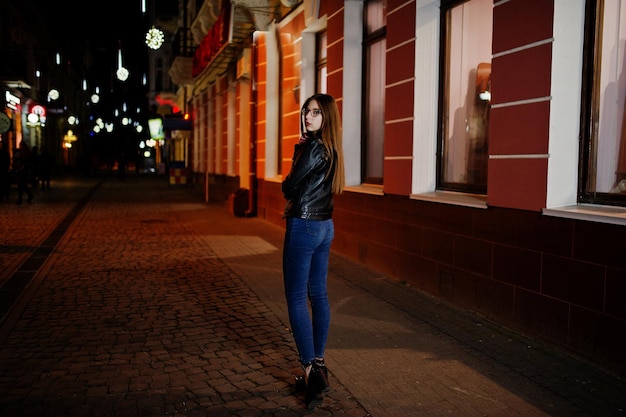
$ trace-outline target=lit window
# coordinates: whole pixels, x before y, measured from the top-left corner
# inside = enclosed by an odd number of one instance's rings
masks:
[[[386,0],[368,0],[364,8],[364,56],[363,117],[364,122],[363,137],[363,182],[367,183],[382,184],[383,177],[385,116],[384,112],[385,104],[386,53]]]
[[[316,71],[317,75],[316,80],[316,92],[321,93],[327,93],[327,68],[326,64],[327,60],[327,37],[326,30],[317,34],[316,51]]]
[[[442,71],[443,88],[440,112],[441,118],[438,147],[438,175],[437,188],[443,190],[479,193],[487,193],[488,131],[490,111],[490,86],[492,43],[492,22],[493,0],[471,0],[460,4],[456,1],[442,1],[442,52],[444,60]]]
[[[583,95],[582,99],[583,107],[581,124],[582,148],[582,185],[581,202],[617,205],[626,205],[626,124],[625,120],[626,82],[626,60],[626,2],[619,0],[588,0],[585,33],[587,47],[584,52]]]

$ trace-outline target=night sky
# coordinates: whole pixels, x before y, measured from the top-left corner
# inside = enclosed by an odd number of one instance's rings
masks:
[[[76,1],[51,1],[35,0],[31,3],[39,9],[44,17],[44,23],[58,44],[61,51],[63,62],[77,68],[83,64],[86,69],[85,78],[88,82],[89,89],[98,86],[102,100],[98,107],[105,113],[119,106],[121,102],[126,102],[128,107],[134,109],[147,102],[146,98],[148,87],[143,85],[143,76],[147,73],[149,49],[145,43],[145,34],[149,28],[147,15],[141,14],[141,0],[109,0],[102,2]],[[119,49],[122,53],[122,65],[130,71],[129,79],[124,82],[117,80],[115,73],[118,67]]]
[[[122,127],[119,123],[121,116],[129,116],[136,122],[141,122],[147,131],[147,120],[150,115],[148,97],[150,86],[143,83],[144,76],[148,76],[148,56],[151,51],[145,43],[145,34],[150,27],[147,16],[141,13],[141,0],[110,0],[98,2],[71,0],[67,1],[17,0],[27,16],[29,27],[34,28],[42,52],[51,54],[51,64],[55,52],[60,52],[63,68],[78,72],[72,75],[72,80],[82,84],[82,80],[87,80],[88,96],[98,85],[100,92],[100,102],[96,104],[84,102],[91,121],[82,120],[81,127],[93,137],[87,152],[96,154],[100,160],[113,160],[125,154],[129,158],[137,152],[137,141],[146,137],[146,133],[138,134],[132,125]],[[95,120],[100,117],[106,122],[113,122],[116,126],[113,132],[92,132]],[[130,73],[129,78],[123,82],[117,79],[118,55],[120,48],[122,52],[122,64]],[[126,113],[115,116],[114,111],[123,112],[123,102],[126,106]]]

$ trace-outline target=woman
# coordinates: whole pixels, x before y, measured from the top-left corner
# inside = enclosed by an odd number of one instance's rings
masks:
[[[286,226],[283,253],[283,266],[284,284],[290,322],[304,375],[306,386],[305,404],[309,410],[321,404],[324,393],[329,392],[328,373],[324,361],[324,355],[330,321],[330,310],[327,291],[327,276],[330,247],[334,236],[333,211],[333,196],[342,192],[345,181],[342,144],[341,121],[337,105],[333,97],[326,94],[315,94],[304,102],[301,112],[301,138],[295,149],[291,170],[282,183],[282,191],[287,201],[285,210]],[[312,314],[309,314],[309,301]]]

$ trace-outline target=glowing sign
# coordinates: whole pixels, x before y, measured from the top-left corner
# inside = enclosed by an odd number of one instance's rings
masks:
[[[7,107],[8,107],[14,110],[17,110],[19,105],[20,105],[20,99],[8,91],[5,91],[5,99]]]
[[[205,36],[197,48],[194,53],[192,68],[192,76],[195,77],[199,74],[206,68],[219,52],[222,47],[228,43],[229,35],[230,12],[230,8],[226,6],[223,8],[222,12],[212,27]]]
[[[158,118],[154,119],[152,119],[148,120],[148,124],[149,128],[150,136],[153,140],[164,139],[165,138],[162,119]]]
[[[35,114],[41,118],[46,116],[46,108],[40,105],[36,105],[31,108],[31,113]]]
[[[64,142],[69,143],[74,142],[78,139],[77,137],[72,130],[68,130],[67,134],[64,137]]]

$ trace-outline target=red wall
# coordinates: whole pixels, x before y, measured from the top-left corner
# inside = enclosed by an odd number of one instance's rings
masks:
[[[549,98],[551,93],[552,27],[554,13],[552,1],[538,0],[513,0],[494,7],[492,47],[493,51],[491,82],[492,104],[489,134],[488,190],[487,201],[490,206],[515,208],[539,211],[546,206],[549,127]]]
[[[488,318],[532,336],[538,336],[615,371],[626,371],[623,352],[626,347],[626,306],[622,298],[626,290],[626,259],[619,253],[623,239],[623,227],[544,216],[537,212],[502,208],[478,209],[412,200],[406,197],[388,195],[383,197],[345,191],[337,200],[334,217],[336,234],[333,250],[386,275],[464,309],[474,311]],[[278,183],[264,183],[260,185],[264,201],[263,218],[273,223],[284,226],[281,216],[284,203]]]
[[[540,337],[617,372],[626,372],[623,354],[626,349],[626,258],[621,254],[625,227],[598,223],[543,216],[540,211],[545,206],[550,112],[553,2],[548,0],[513,0],[499,3],[494,9],[492,80],[492,104],[496,107],[491,110],[487,210],[410,199],[411,162],[412,144],[412,121],[402,122],[413,117],[412,75],[414,23],[415,3],[388,0],[388,10],[403,9],[389,14],[388,29],[387,84],[386,119],[399,122],[386,124],[384,196],[347,191],[337,198],[334,217],[336,234],[333,250],[399,281],[417,288],[456,306],[473,311],[532,336]],[[328,17],[328,50],[329,91],[341,102],[343,14],[337,1],[321,2]],[[279,183],[259,181],[259,216],[275,224],[285,225],[281,217],[284,204]]]
[[[388,0],[387,5],[387,49],[391,51],[387,55],[386,82],[387,86],[385,100],[385,119],[390,122],[385,127],[385,135],[384,150],[385,158],[383,168],[384,183],[383,188],[385,193],[405,195],[409,195],[411,190],[412,166],[414,90],[415,34],[415,2],[405,2],[397,0]]]

